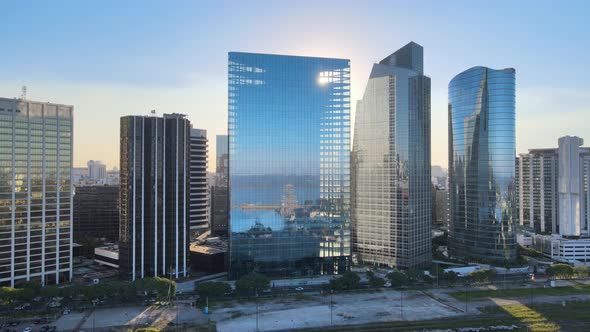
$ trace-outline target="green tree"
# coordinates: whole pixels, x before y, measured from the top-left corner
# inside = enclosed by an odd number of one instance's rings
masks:
[[[366,274],[368,279],[369,285],[370,287],[377,288],[383,287],[385,283],[385,281],[383,278],[376,276],[374,272],[370,271],[369,270]]]
[[[398,287],[406,285],[408,282],[408,277],[403,272],[399,271],[394,271],[387,274],[387,278],[390,280],[392,287]]]
[[[329,288],[332,290],[348,290],[358,288],[360,281],[360,277],[356,273],[352,272],[346,272],[340,277],[334,278],[330,280]]]
[[[576,278],[580,278],[584,279],[588,277],[590,273],[590,267],[584,266],[573,267],[573,272]]]
[[[487,269],[481,269],[479,270],[473,271],[469,274],[469,278],[473,281],[477,283],[483,283],[491,281],[494,275],[494,271]]]
[[[221,282],[204,282],[198,284],[195,288],[200,297],[204,298],[205,297],[220,297],[227,293],[231,291],[231,287],[227,283]]]
[[[235,282],[236,291],[241,294],[249,295],[253,295],[258,293],[258,291],[268,288],[270,284],[269,278],[262,274],[258,273],[251,273],[242,277]]]
[[[408,279],[408,281],[413,282],[415,282],[421,279],[424,273],[421,270],[417,269],[409,269],[405,271],[405,273]]]
[[[442,275],[442,279],[447,281],[448,283],[453,284],[455,283],[458,278],[458,274],[456,272],[452,271],[447,271],[449,272],[444,272]]]
[[[570,278],[573,276],[574,270],[570,265],[566,264],[553,264],[546,269],[546,274],[551,277],[558,279],[566,278]]]

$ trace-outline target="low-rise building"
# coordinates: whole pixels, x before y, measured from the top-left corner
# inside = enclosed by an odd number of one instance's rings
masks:
[[[552,259],[559,261],[571,263],[590,263],[590,238],[585,238],[571,239],[565,238],[559,235],[536,235],[534,238],[534,245],[536,249]]]
[[[99,247],[95,248],[94,255],[94,261],[101,265],[109,266],[115,268],[119,268],[119,249],[117,245],[108,245],[110,246]]]
[[[226,270],[227,241],[221,239],[217,237],[213,237],[197,242],[191,243],[190,248],[190,256],[191,268],[194,270],[212,272],[222,272]]]

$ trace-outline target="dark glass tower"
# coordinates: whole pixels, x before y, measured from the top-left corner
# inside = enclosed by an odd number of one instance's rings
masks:
[[[495,70],[484,67],[473,67],[454,77],[449,84],[449,189],[450,209],[449,254],[456,257],[501,262],[513,261],[516,257],[516,240],[513,220],[516,216],[515,173],[515,70],[510,68],[501,70]]]
[[[73,209],[74,215],[73,222],[74,240],[80,241],[87,237],[104,238],[108,241],[118,241],[119,235],[119,186],[97,185],[93,186],[76,186],[73,204]]]
[[[430,78],[423,75],[423,48],[418,44],[411,42],[373,66],[363,98],[357,105],[352,161],[352,202],[353,250],[360,262],[398,268],[429,267],[431,262],[431,240],[432,206],[430,143]]]
[[[126,116],[121,118],[120,191],[121,206],[120,215],[120,274],[133,280],[150,276],[164,276],[176,278],[186,276],[187,266],[188,237],[189,223],[187,198],[190,194],[189,184],[190,122],[181,114],[166,114],[162,117],[146,116]]]
[[[349,60],[245,53],[229,53],[229,126],[230,226],[230,278],[236,278],[245,273],[256,271],[271,275],[288,276],[341,273],[347,270],[350,264],[349,185],[350,143],[350,77]]]

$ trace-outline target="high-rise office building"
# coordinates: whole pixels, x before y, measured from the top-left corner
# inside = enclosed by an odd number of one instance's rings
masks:
[[[519,224],[528,227],[537,233],[544,234],[558,233],[559,229],[558,208],[558,195],[557,191],[558,185],[558,158],[557,149],[532,149],[527,153],[519,154],[516,159],[516,186],[517,212]]]
[[[73,106],[36,102],[19,99],[10,99],[0,98],[0,284],[14,286],[19,283],[31,280],[37,280],[44,284],[54,284],[72,279],[72,193],[71,176],[73,148]]]
[[[209,229],[209,190],[207,181],[208,143],[206,130],[191,128],[190,133],[190,187],[189,222],[191,234],[190,237],[191,239]]]
[[[584,199],[585,188],[588,184],[588,178],[584,179],[584,168],[583,157],[580,156],[580,147],[583,143],[583,139],[573,136],[565,136],[558,139],[558,186],[560,234],[563,236],[580,236],[582,228],[587,228],[582,226],[582,220],[587,221],[584,217],[586,213],[587,203]]]
[[[360,262],[399,268],[429,267],[431,263],[432,188],[431,179],[430,138],[430,78],[423,75],[423,48],[418,44],[411,42],[373,66],[363,98],[357,104],[352,160],[352,204],[353,250]]]
[[[516,164],[517,194],[519,223],[539,234],[559,234],[563,236],[573,236],[588,235],[590,227],[590,214],[588,210],[590,203],[590,196],[588,191],[590,186],[590,147],[581,147],[583,141],[580,137],[566,136],[558,139],[559,148],[531,149],[528,153],[519,155]]]
[[[227,135],[216,135],[216,169],[215,180],[210,189],[211,205],[211,234],[218,236],[228,236],[229,205],[229,193],[228,189],[229,175],[229,155],[228,148],[229,144]]]
[[[230,240],[229,274],[231,279],[252,271],[285,276],[342,273],[350,268],[350,195],[349,182],[350,146],[350,60],[322,58],[243,53],[229,53],[229,124]]]
[[[76,186],[73,202],[73,211],[74,215],[73,222],[73,230],[74,240],[79,241],[85,238],[103,238],[107,241],[117,242],[119,238],[119,186],[99,185],[92,186]]]
[[[163,117],[147,116],[126,116],[121,118],[120,182],[120,274],[133,280],[150,276],[166,276],[174,278],[186,276],[189,241],[188,237],[189,223],[188,215],[190,188],[189,178],[190,172],[189,156],[190,152],[190,123],[182,114],[164,114]]]
[[[444,225],[448,225],[448,192],[446,188],[439,187],[435,187],[434,191],[434,195],[433,199],[434,199],[433,205],[434,215],[432,220],[433,224]]]
[[[105,164],[99,161],[90,160],[87,164],[88,168],[88,172],[89,178],[98,182],[102,181],[103,183],[107,176],[106,166]]]
[[[516,242],[514,218],[516,218],[515,169],[515,70],[511,68],[500,70],[495,70],[484,67],[473,67],[455,76],[449,84],[449,195],[450,205],[449,252],[451,256],[499,262],[513,261],[516,257]]]
[[[210,229],[212,235],[226,237],[228,233],[229,205],[229,188],[226,186],[215,185],[210,188],[211,206],[211,225]]]
[[[215,185],[223,186],[227,187],[228,181],[229,154],[228,150],[229,144],[227,135],[216,135],[216,173],[217,177]]]

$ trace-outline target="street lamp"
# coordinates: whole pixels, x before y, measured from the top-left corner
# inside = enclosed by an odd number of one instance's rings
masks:
[[[530,286],[531,287],[530,298],[530,304],[531,308],[533,307],[534,303],[534,283],[535,277],[533,274],[530,279],[532,282]]]

